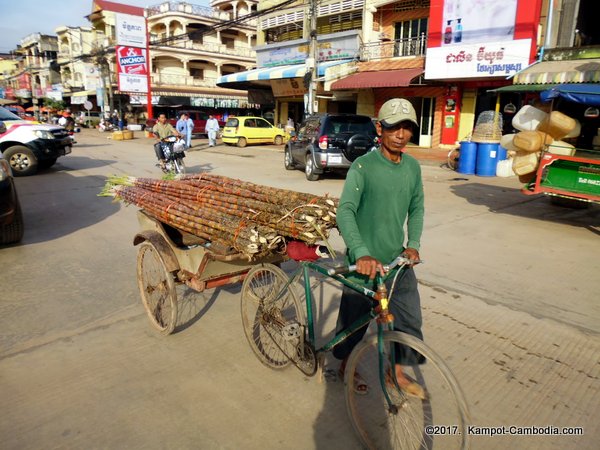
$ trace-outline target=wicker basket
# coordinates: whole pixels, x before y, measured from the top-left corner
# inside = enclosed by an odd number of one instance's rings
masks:
[[[474,130],[472,134],[471,141],[479,143],[499,143],[502,136],[503,122],[502,115],[498,112],[492,111],[484,111],[479,116]]]

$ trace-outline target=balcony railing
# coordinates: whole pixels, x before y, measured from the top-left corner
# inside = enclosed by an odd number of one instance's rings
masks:
[[[174,12],[183,13],[210,18],[222,21],[228,21],[233,19],[230,13],[207,7],[189,4],[185,2],[170,1],[148,7],[147,10],[148,17],[150,17],[169,12]],[[258,19],[248,19],[242,23],[253,28],[258,25]]]
[[[207,87],[215,87],[216,85],[217,78],[208,77],[198,78],[186,75],[164,74],[152,74],[152,84],[156,86],[184,86]]]
[[[427,44],[427,37],[423,33],[420,37],[406,38],[389,41],[384,41],[368,42],[361,45],[360,50],[360,56],[362,61],[366,61],[378,59],[407,56],[421,56],[425,55]]]
[[[190,40],[174,40],[164,44],[154,44],[158,46],[175,47],[184,48],[212,53],[249,58],[255,58],[255,53],[250,47],[236,47],[232,48],[228,47],[224,44],[210,43],[197,43]],[[167,36],[158,35],[154,36],[155,40],[165,39]]]

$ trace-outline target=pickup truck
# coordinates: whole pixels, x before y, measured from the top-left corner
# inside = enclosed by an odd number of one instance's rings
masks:
[[[0,151],[9,164],[14,176],[23,176],[35,174],[39,168],[48,168],[55,164],[58,158],[71,152],[73,142],[67,130],[60,126],[41,124],[37,122],[27,121],[12,113],[5,108],[0,107],[0,121],[4,123],[6,131],[0,134]]]
[[[201,135],[206,136],[205,128],[208,115],[206,112],[193,110],[182,110],[177,112],[177,118],[168,118],[167,120],[174,128],[181,114],[186,113],[194,122],[193,135]],[[157,120],[155,119],[148,119],[145,124],[147,130],[151,130],[154,125],[155,125]],[[221,121],[218,121],[220,127],[222,128],[225,126],[225,122]]]

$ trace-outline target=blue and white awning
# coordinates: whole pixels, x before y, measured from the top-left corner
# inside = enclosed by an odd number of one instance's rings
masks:
[[[308,67],[304,64],[297,65],[289,65],[265,68],[260,68],[219,77],[217,81],[217,86],[225,86],[226,84],[262,80],[269,80],[289,78],[299,78],[304,76]],[[325,70],[330,67],[337,65],[346,63],[352,60],[341,60],[329,61],[318,63],[318,77],[325,76]]]

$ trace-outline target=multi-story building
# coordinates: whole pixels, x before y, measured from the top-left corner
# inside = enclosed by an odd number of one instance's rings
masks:
[[[259,106],[249,103],[247,93],[215,86],[219,76],[253,68],[256,60],[252,48],[255,44],[255,20],[243,17],[256,11],[257,0],[211,1],[211,7],[203,7],[175,1],[164,2],[145,9],[102,0],[93,0],[93,11],[88,17],[97,33],[96,41],[103,44],[94,52],[97,65],[102,68],[100,79],[108,86],[106,100],[108,108],[123,110],[134,106],[142,116],[146,113],[147,95],[118,89],[114,51],[117,40],[117,14],[145,16],[149,42],[148,68],[153,109],[173,115],[178,107],[194,107],[203,108],[219,117]]]
[[[391,96],[402,96],[411,99],[420,117],[421,133],[414,138],[417,145],[430,146],[440,140],[442,98],[444,91],[442,83],[423,81],[424,57],[427,45],[429,0],[392,1],[388,0],[332,0],[317,2],[291,2],[282,9],[276,7],[282,2],[269,1],[261,2],[260,9],[264,14],[259,19],[256,53],[258,70],[221,77],[219,85],[250,89],[250,93],[263,89],[263,96],[273,95],[277,105],[276,120],[283,124],[289,116],[296,122],[300,121],[308,107],[306,97],[309,89],[306,74],[310,72],[310,49],[311,29],[315,27],[317,43],[317,112],[354,112],[374,117],[381,104]],[[316,4],[316,11],[311,11],[311,3]],[[314,13],[316,20],[311,20]]]
[[[52,91],[54,85],[60,84],[60,71],[57,61],[58,45],[56,36],[46,35],[39,33],[32,33],[21,40],[19,45],[15,52],[17,54],[18,64],[17,72],[13,75],[13,79],[16,84],[15,95],[24,102],[30,101],[35,105],[40,104],[40,99],[46,96],[46,91]]]
[[[61,98],[73,105],[84,103],[87,99],[95,103],[98,86],[100,88],[100,77],[98,68],[88,56],[93,50],[98,35],[91,27],[73,27],[61,26],[56,29],[58,44],[58,57],[57,61],[60,68],[61,81],[60,86]]]
[[[430,6],[430,0],[405,0],[401,1],[379,0],[366,0],[364,4],[362,26],[362,40],[358,54],[357,72],[332,84],[331,89],[332,93],[344,92],[351,95],[357,104],[357,112],[375,117],[382,104],[390,98],[397,97],[407,98],[415,107],[420,125],[418,134],[413,135],[413,143],[425,147],[438,145],[441,137],[442,107],[442,100],[445,90],[443,83],[424,80],[425,57],[428,41]]]
[[[166,2],[146,9],[150,42],[152,95],[160,97],[159,106],[179,105],[205,108],[219,117],[259,106],[248,102],[247,93],[216,86],[217,77],[250,69],[256,65],[256,56],[252,49],[256,42],[256,19],[243,18],[256,11],[258,1],[218,0],[211,2],[211,7],[203,7],[180,2]]]

